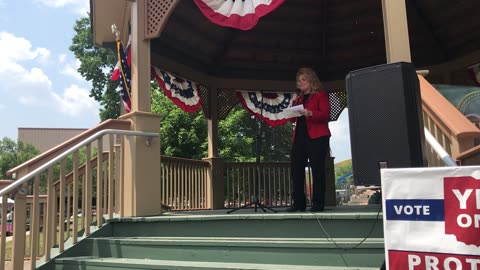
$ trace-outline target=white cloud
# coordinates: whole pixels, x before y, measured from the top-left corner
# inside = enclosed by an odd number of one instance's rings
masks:
[[[75,13],[86,16],[90,9],[89,8],[89,0],[35,0],[35,2],[42,4],[46,6],[56,8],[71,7]]]
[[[85,81],[84,79],[78,71],[78,69],[80,66],[81,62],[77,59],[73,62],[66,63],[61,73],[65,75],[73,78],[80,81]]]
[[[64,63],[66,61],[67,55],[65,54],[61,54],[58,56],[58,60],[60,63]]]
[[[13,64],[9,70],[0,70],[0,80],[2,83],[0,86],[0,90],[12,96],[16,96],[23,104],[34,104],[37,102],[32,102],[30,97],[33,96],[38,97],[39,102],[45,99],[45,95],[52,88],[52,82],[42,70],[38,68],[32,68],[29,70],[18,64]],[[29,100],[29,103],[24,101]]]
[[[98,110],[99,106],[97,102],[92,99],[89,95],[89,90],[85,89],[73,84],[67,88],[61,96],[55,93],[52,93],[54,100],[59,104],[59,108],[61,112],[65,113],[71,116],[79,116],[86,112],[94,114],[98,114]]]
[[[0,32],[0,49],[3,53],[0,56],[0,82],[0,91],[16,100],[23,106],[48,108],[51,110],[56,110],[74,117],[87,113],[94,115],[98,114],[99,105],[93,98],[89,97],[89,91],[76,85],[72,85],[65,89],[62,94],[58,94],[54,90],[53,84],[49,77],[41,68],[35,67],[29,68],[28,65],[35,64],[35,61],[42,61],[50,58],[50,51],[44,48],[34,48],[29,40],[24,38],[18,37],[6,32]],[[77,60],[70,63],[66,63],[64,57],[60,55],[59,60],[64,61],[65,68],[57,72],[76,78],[75,79],[84,81],[76,70],[80,64]]]
[[[32,48],[32,45],[30,41],[26,39],[21,37],[17,37],[10,33],[2,31],[0,34],[0,51],[2,52],[0,55],[0,73],[11,70],[16,71],[20,70],[18,62],[27,61],[37,60],[43,62],[47,60],[50,55],[50,51],[45,48]]]
[[[19,102],[24,105],[33,105],[38,104],[38,99],[36,97],[29,95],[31,96],[20,96],[19,98]]]
[[[331,122],[328,124],[332,134],[331,141],[332,154],[335,158],[335,163],[351,158],[350,133],[349,128],[348,109],[345,109],[342,113],[337,121]]]

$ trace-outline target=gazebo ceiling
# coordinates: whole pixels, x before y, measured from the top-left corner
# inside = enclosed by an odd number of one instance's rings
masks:
[[[249,79],[291,80],[299,66],[310,66],[316,69],[321,79],[326,81],[343,80],[350,70],[386,63],[384,31],[381,0],[364,0],[360,1],[342,0],[338,1],[318,0],[288,0],[271,13],[262,18],[254,28],[248,31],[238,30],[219,26],[209,21],[191,0],[185,0],[178,3],[166,24],[159,38],[152,40],[151,47],[152,53],[176,61],[212,76]],[[406,0],[412,61],[418,68],[439,64],[478,50],[480,46],[480,22],[476,13],[480,10],[480,1],[475,0],[452,1],[448,0]]]
[[[180,0],[169,17],[159,37],[151,40],[152,64],[167,70],[179,73],[179,64],[196,72],[218,78],[254,79],[280,81],[291,81],[297,69],[302,66],[310,66],[316,70],[323,81],[343,80],[349,71],[364,67],[386,63],[385,43],[382,10],[382,0],[364,0],[360,1],[342,0],[287,0],[274,11],[261,18],[259,22],[253,29],[246,31],[216,25],[206,18],[192,0]],[[480,10],[480,1],[476,0],[453,1],[449,0],[406,0],[412,61],[418,69],[433,66],[475,53],[480,54],[480,22],[476,13]],[[103,13],[97,14],[93,11],[94,28],[98,26],[98,20],[102,20]],[[91,4],[103,2],[111,0],[91,0]],[[472,64],[480,61],[480,57],[472,60]],[[97,36],[101,37],[97,28]],[[109,12],[114,12],[110,6]],[[96,38],[97,43],[102,40]]]

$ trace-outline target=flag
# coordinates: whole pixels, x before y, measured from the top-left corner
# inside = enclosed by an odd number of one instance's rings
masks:
[[[476,64],[469,67],[468,68],[470,74],[475,83],[480,86],[480,63],[478,64]]]
[[[120,67],[121,63],[120,59],[119,59],[112,73],[111,80],[114,81],[118,80],[120,77]],[[130,37],[129,37],[127,45],[124,51],[126,55],[127,63],[130,68],[131,65],[131,53],[130,46],[131,42]]]
[[[114,76],[115,70],[112,74],[112,80],[120,79],[120,82],[117,90],[120,94],[124,107],[127,112],[131,112],[131,82],[130,84],[131,76],[129,56],[128,58],[127,55],[130,55],[130,41],[127,45],[127,47],[124,51],[121,40],[117,40],[117,56],[119,60],[118,69],[118,78],[114,79],[113,74]]]
[[[222,26],[226,26],[243,30],[248,30],[254,27],[258,23],[259,19],[279,7],[285,0],[244,0],[240,1],[230,0],[194,0],[195,3],[206,17],[212,22]]]

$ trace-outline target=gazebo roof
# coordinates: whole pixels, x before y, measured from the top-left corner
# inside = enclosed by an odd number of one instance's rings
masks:
[[[179,1],[170,15],[159,37],[153,38],[151,43],[152,63],[172,72],[180,72],[178,64],[187,69],[217,78],[283,81],[292,81],[296,70],[303,65],[313,67],[324,81],[343,80],[349,71],[364,67],[386,63],[385,44],[382,10],[382,0],[368,0],[358,1],[342,0],[338,1],[318,0],[287,0],[277,9],[263,17],[253,29],[246,31],[216,25],[206,18],[192,0]],[[480,0],[451,1],[447,0],[406,0],[412,61],[418,69],[426,68],[448,62],[460,57],[475,56],[469,58],[472,64],[480,61],[480,22],[476,13],[480,10]],[[100,33],[110,29],[99,30],[99,25],[107,23],[103,14],[96,14],[93,7],[95,42],[99,44],[113,40],[113,34],[109,41]],[[92,0],[92,4],[99,5],[113,0]],[[124,14],[121,8],[116,13],[110,5],[109,10],[111,14]],[[117,1],[116,9],[120,7],[128,1]]]

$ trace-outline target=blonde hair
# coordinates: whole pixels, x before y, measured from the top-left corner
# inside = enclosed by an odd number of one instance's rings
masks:
[[[296,79],[298,82],[298,80],[301,75],[305,76],[305,78],[310,84],[312,89],[310,90],[313,92],[323,91],[323,85],[318,77],[316,73],[312,68],[303,67],[298,70],[298,71],[296,75]]]

